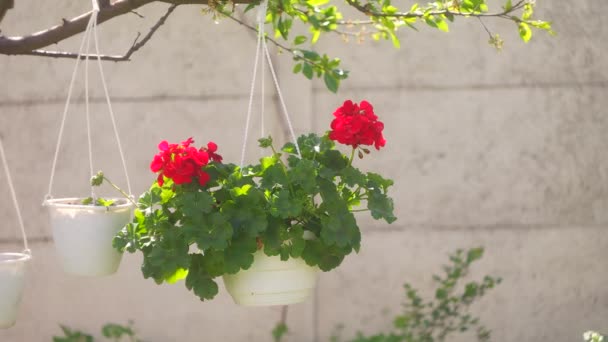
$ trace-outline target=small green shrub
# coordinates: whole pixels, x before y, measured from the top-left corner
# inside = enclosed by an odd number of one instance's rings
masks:
[[[101,331],[103,336],[113,342],[144,342],[139,339],[133,329],[131,321],[127,326],[117,324],[109,323],[103,326]],[[64,336],[57,336],[53,337],[53,342],[94,342],[95,340],[93,336],[80,331],[74,330],[61,324],[60,326],[63,332]]]
[[[490,341],[490,331],[480,323],[480,319],[471,314],[470,309],[472,304],[501,282],[500,278],[486,276],[480,281],[471,281],[461,285],[467,275],[472,264],[483,256],[484,248],[473,248],[466,251],[458,250],[449,256],[450,264],[443,266],[443,274],[432,276],[437,285],[432,299],[424,300],[410,284],[404,284],[406,301],[403,305],[403,312],[394,318],[392,331],[366,336],[360,333],[350,342],[444,342],[450,334],[474,330],[478,341]],[[274,342],[280,342],[287,329],[282,318],[277,327],[282,326],[281,334],[273,334]],[[341,324],[334,335],[330,338],[330,342],[338,342],[343,341],[340,336],[343,327]],[[590,342],[598,342],[594,340]]]

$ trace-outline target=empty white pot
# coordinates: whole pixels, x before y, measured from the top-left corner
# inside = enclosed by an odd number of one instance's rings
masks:
[[[4,329],[9,328],[15,324],[19,306],[21,301],[27,264],[31,257],[29,254],[21,253],[0,253],[0,329]]]
[[[49,199],[44,203],[49,209],[50,218],[56,249],[62,261],[63,267],[67,273],[86,276],[103,276],[115,273],[120,265],[122,254],[112,247],[112,238],[130,221],[133,204],[125,199],[115,199],[115,205],[109,207],[85,205],[78,204],[83,200],[76,198]]]
[[[286,261],[281,261],[279,256],[270,257],[264,254],[262,250],[258,250],[254,255],[254,262],[248,270],[242,270],[233,275],[227,274],[223,276],[225,287],[237,304],[245,306],[258,306],[285,305],[299,303],[309,298],[316,285],[318,268],[309,266],[300,258],[291,258]]]

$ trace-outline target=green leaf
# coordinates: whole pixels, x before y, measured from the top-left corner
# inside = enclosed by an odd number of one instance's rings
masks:
[[[305,159],[301,159],[294,157],[290,157],[290,163],[291,169],[289,173],[289,183],[301,186],[304,191],[309,194],[316,192],[317,187],[316,182],[317,169],[313,161]]]
[[[435,21],[437,25],[436,27],[440,30],[445,32],[449,32],[449,28],[447,22],[441,18],[440,17],[436,17]]]
[[[339,85],[339,80],[330,73],[325,71],[324,76],[324,82],[326,86],[331,92],[336,93],[338,89]]]
[[[188,270],[186,269],[180,268],[176,270],[175,273],[167,278],[166,277],[166,282],[170,284],[173,284],[181,280],[185,279],[188,273]]]
[[[97,198],[96,201],[96,205],[98,206],[109,207],[115,204],[115,200],[101,198]]]
[[[278,191],[278,193],[272,197],[271,204],[270,212],[272,216],[283,218],[290,218],[297,217],[302,211],[303,206],[299,198],[292,198],[289,191],[285,189]]]
[[[262,176],[261,187],[265,189],[271,189],[278,185],[288,186],[288,178],[285,172],[283,165],[276,163],[268,167],[267,167]]]
[[[299,45],[304,43],[309,39],[305,36],[301,35],[295,37],[294,42],[295,45]]]
[[[60,325],[60,327],[64,333],[64,337],[53,337],[53,342],[93,342],[93,337],[80,331],[74,331],[64,325]]]
[[[272,331],[274,342],[280,342],[285,334],[287,334],[288,330],[286,323],[280,322],[275,327]]]
[[[368,208],[371,212],[372,217],[375,219],[384,219],[388,223],[393,223],[396,219],[393,213],[394,207],[393,200],[384,194],[379,191],[368,191]]]
[[[269,136],[267,137],[258,139],[259,147],[263,148],[267,148],[272,146],[273,141],[271,136]]]
[[[240,201],[239,202],[229,201],[222,206],[222,213],[228,220],[232,226],[235,235],[246,234],[252,237],[258,236],[260,232],[264,231],[266,229],[268,222],[266,216],[266,212],[263,207],[261,207],[259,203],[254,202]]]
[[[322,271],[329,271],[340,265],[343,260],[345,255],[345,251],[334,247],[324,245],[320,240],[308,240],[302,254],[302,257],[308,265],[313,266],[317,265]]]
[[[205,265],[203,255],[199,254],[194,254],[191,258],[191,266],[186,279],[186,287],[191,290],[203,301],[213,299],[218,292],[218,285],[210,276],[204,267]]]
[[[321,31],[322,30],[314,29],[316,30],[312,30],[313,35],[311,40],[311,44],[316,44],[316,43],[320,37]]]
[[[110,324],[103,325],[102,331],[102,335],[107,338],[119,339],[123,337],[123,336],[128,337],[128,336],[133,337],[135,335],[131,327],[121,325],[117,324]]]
[[[361,237],[360,232],[353,214],[345,210],[331,212],[329,215],[321,217],[322,230],[321,231],[321,238],[326,245],[332,245],[334,244],[340,247],[353,246],[358,247]]]
[[[389,187],[393,185],[394,182],[392,180],[383,178],[382,176],[376,173],[368,172],[367,175],[368,182],[367,187],[370,189],[376,189],[380,190],[385,193],[387,192]]]
[[[343,169],[340,175],[343,181],[349,186],[353,187],[357,185],[365,186],[367,180],[365,175],[361,171],[356,168],[352,166],[348,166]]]
[[[301,256],[306,245],[306,241],[304,238],[304,231],[302,226],[295,226],[290,229],[289,234],[290,254],[292,258],[297,258]]]
[[[306,0],[306,3],[312,6],[321,6],[326,4],[330,1],[328,0]]]
[[[138,201],[140,209],[145,209],[150,208],[157,204],[161,201],[161,193],[162,191],[160,187],[155,183],[149,190],[143,193],[140,197]]]
[[[484,251],[485,250],[481,247],[477,248],[474,248],[470,249],[467,253],[467,263],[471,263],[482,258]]]
[[[99,171],[98,173],[91,178],[91,185],[94,186],[99,186],[103,183],[104,177],[104,175],[102,171]]]
[[[233,234],[233,228],[224,215],[218,212],[215,212],[201,217],[196,220],[183,219],[181,230],[188,241],[194,241],[202,251],[211,248],[221,250],[226,249]]]
[[[157,242],[149,251],[144,253],[144,261],[142,267],[142,272],[145,278],[152,277],[158,283],[171,278],[178,269],[188,269],[190,266],[190,259],[188,255],[189,246],[177,232],[172,230],[165,232],[160,241]]]
[[[242,236],[232,240],[231,244],[224,252],[224,269],[226,273],[232,274],[236,273],[241,269],[248,269],[254,261],[253,253],[257,250],[257,244],[255,239],[247,236]]]
[[[507,0],[504,6],[503,5],[503,9],[507,12],[511,11],[512,7],[513,7],[512,4],[512,0]]]
[[[300,72],[301,71],[302,71],[303,64],[302,63],[299,63],[295,64],[295,65],[293,69],[293,73],[296,74]]]
[[[522,40],[526,43],[530,40],[532,36],[532,32],[528,24],[524,22],[520,22],[518,25],[519,31],[520,36]]]
[[[312,80],[313,76],[313,69],[311,65],[309,63],[305,62],[303,65],[302,74],[303,72],[304,76],[310,80]]]

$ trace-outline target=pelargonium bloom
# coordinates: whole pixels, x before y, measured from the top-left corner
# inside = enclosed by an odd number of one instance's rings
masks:
[[[376,116],[370,103],[364,100],[359,104],[354,103],[350,100],[346,100],[341,107],[337,108],[334,114],[335,118],[331,123],[331,131],[329,135],[330,139],[346,145],[356,148],[361,145],[373,145],[378,150],[385,145],[386,141],[383,136],[382,132],[384,128],[384,124]]]
[[[178,144],[171,144],[166,141],[162,141],[158,146],[160,152],[156,155],[150,165],[151,172],[158,173],[157,183],[161,186],[164,184],[164,177],[169,178],[176,184],[182,184],[191,183],[195,177],[198,181],[199,185],[203,186],[209,181],[210,177],[207,173],[202,170],[203,166],[208,164],[210,158],[215,161],[221,162],[222,157],[215,153],[217,146],[213,141],[208,144],[208,148],[197,149],[191,145],[195,141],[191,138]]]

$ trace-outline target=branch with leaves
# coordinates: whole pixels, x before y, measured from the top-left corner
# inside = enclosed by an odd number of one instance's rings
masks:
[[[449,25],[458,18],[476,18],[489,36],[489,43],[500,51],[504,43],[499,34],[493,32],[484,21],[493,19],[513,22],[523,42],[529,42],[535,29],[553,34],[551,23],[534,18],[535,0],[506,0],[500,9],[491,9],[485,0],[438,0],[425,4],[415,3],[408,9],[398,8],[389,0],[347,0],[340,8],[328,0],[269,0],[266,22],[272,24],[272,34],[266,38],[281,50],[291,53],[294,61],[293,73],[300,73],[309,79],[322,78],[328,89],[335,93],[338,89],[341,81],[348,77],[348,71],[340,67],[341,60],[315,50],[314,46],[324,33],[336,34],[347,40],[352,38],[361,43],[367,38],[391,41],[396,48],[400,47],[399,30],[403,28],[417,30],[420,24],[449,33]],[[138,8],[153,2],[162,2],[171,4],[167,12],[150,30],[142,40],[138,42],[139,34],[125,55],[107,55],[99,56],[102,60],[115,61],[126,61],[149,41],[154,33],[160,28],[178,5],[199,4],[209,6],[202,12],[211,14],[216,21],[223,17],[228,17],[246,28],[257,32],[257,27],[236,17],[237,3],[246,4],[245,13],[259,6],[261,0],[117,0],[113,2],[99,0],[100,4],[99,24],[121,15],[132,13]],[[59,58],[76,58],[77,54],[70,52],[60,52],[41,50],[46,47],[85,31],[91,11],[70,20],[64,19],[62,24],[24,37],[13,37],[0,35],[0,54],[11,55],[30,55]],[[291,36],[295,21],[308,28],[308,34]],[[360,17],[345,18],[341,9],[354,8]],[[97,58],[95,54],[88,58]]]

